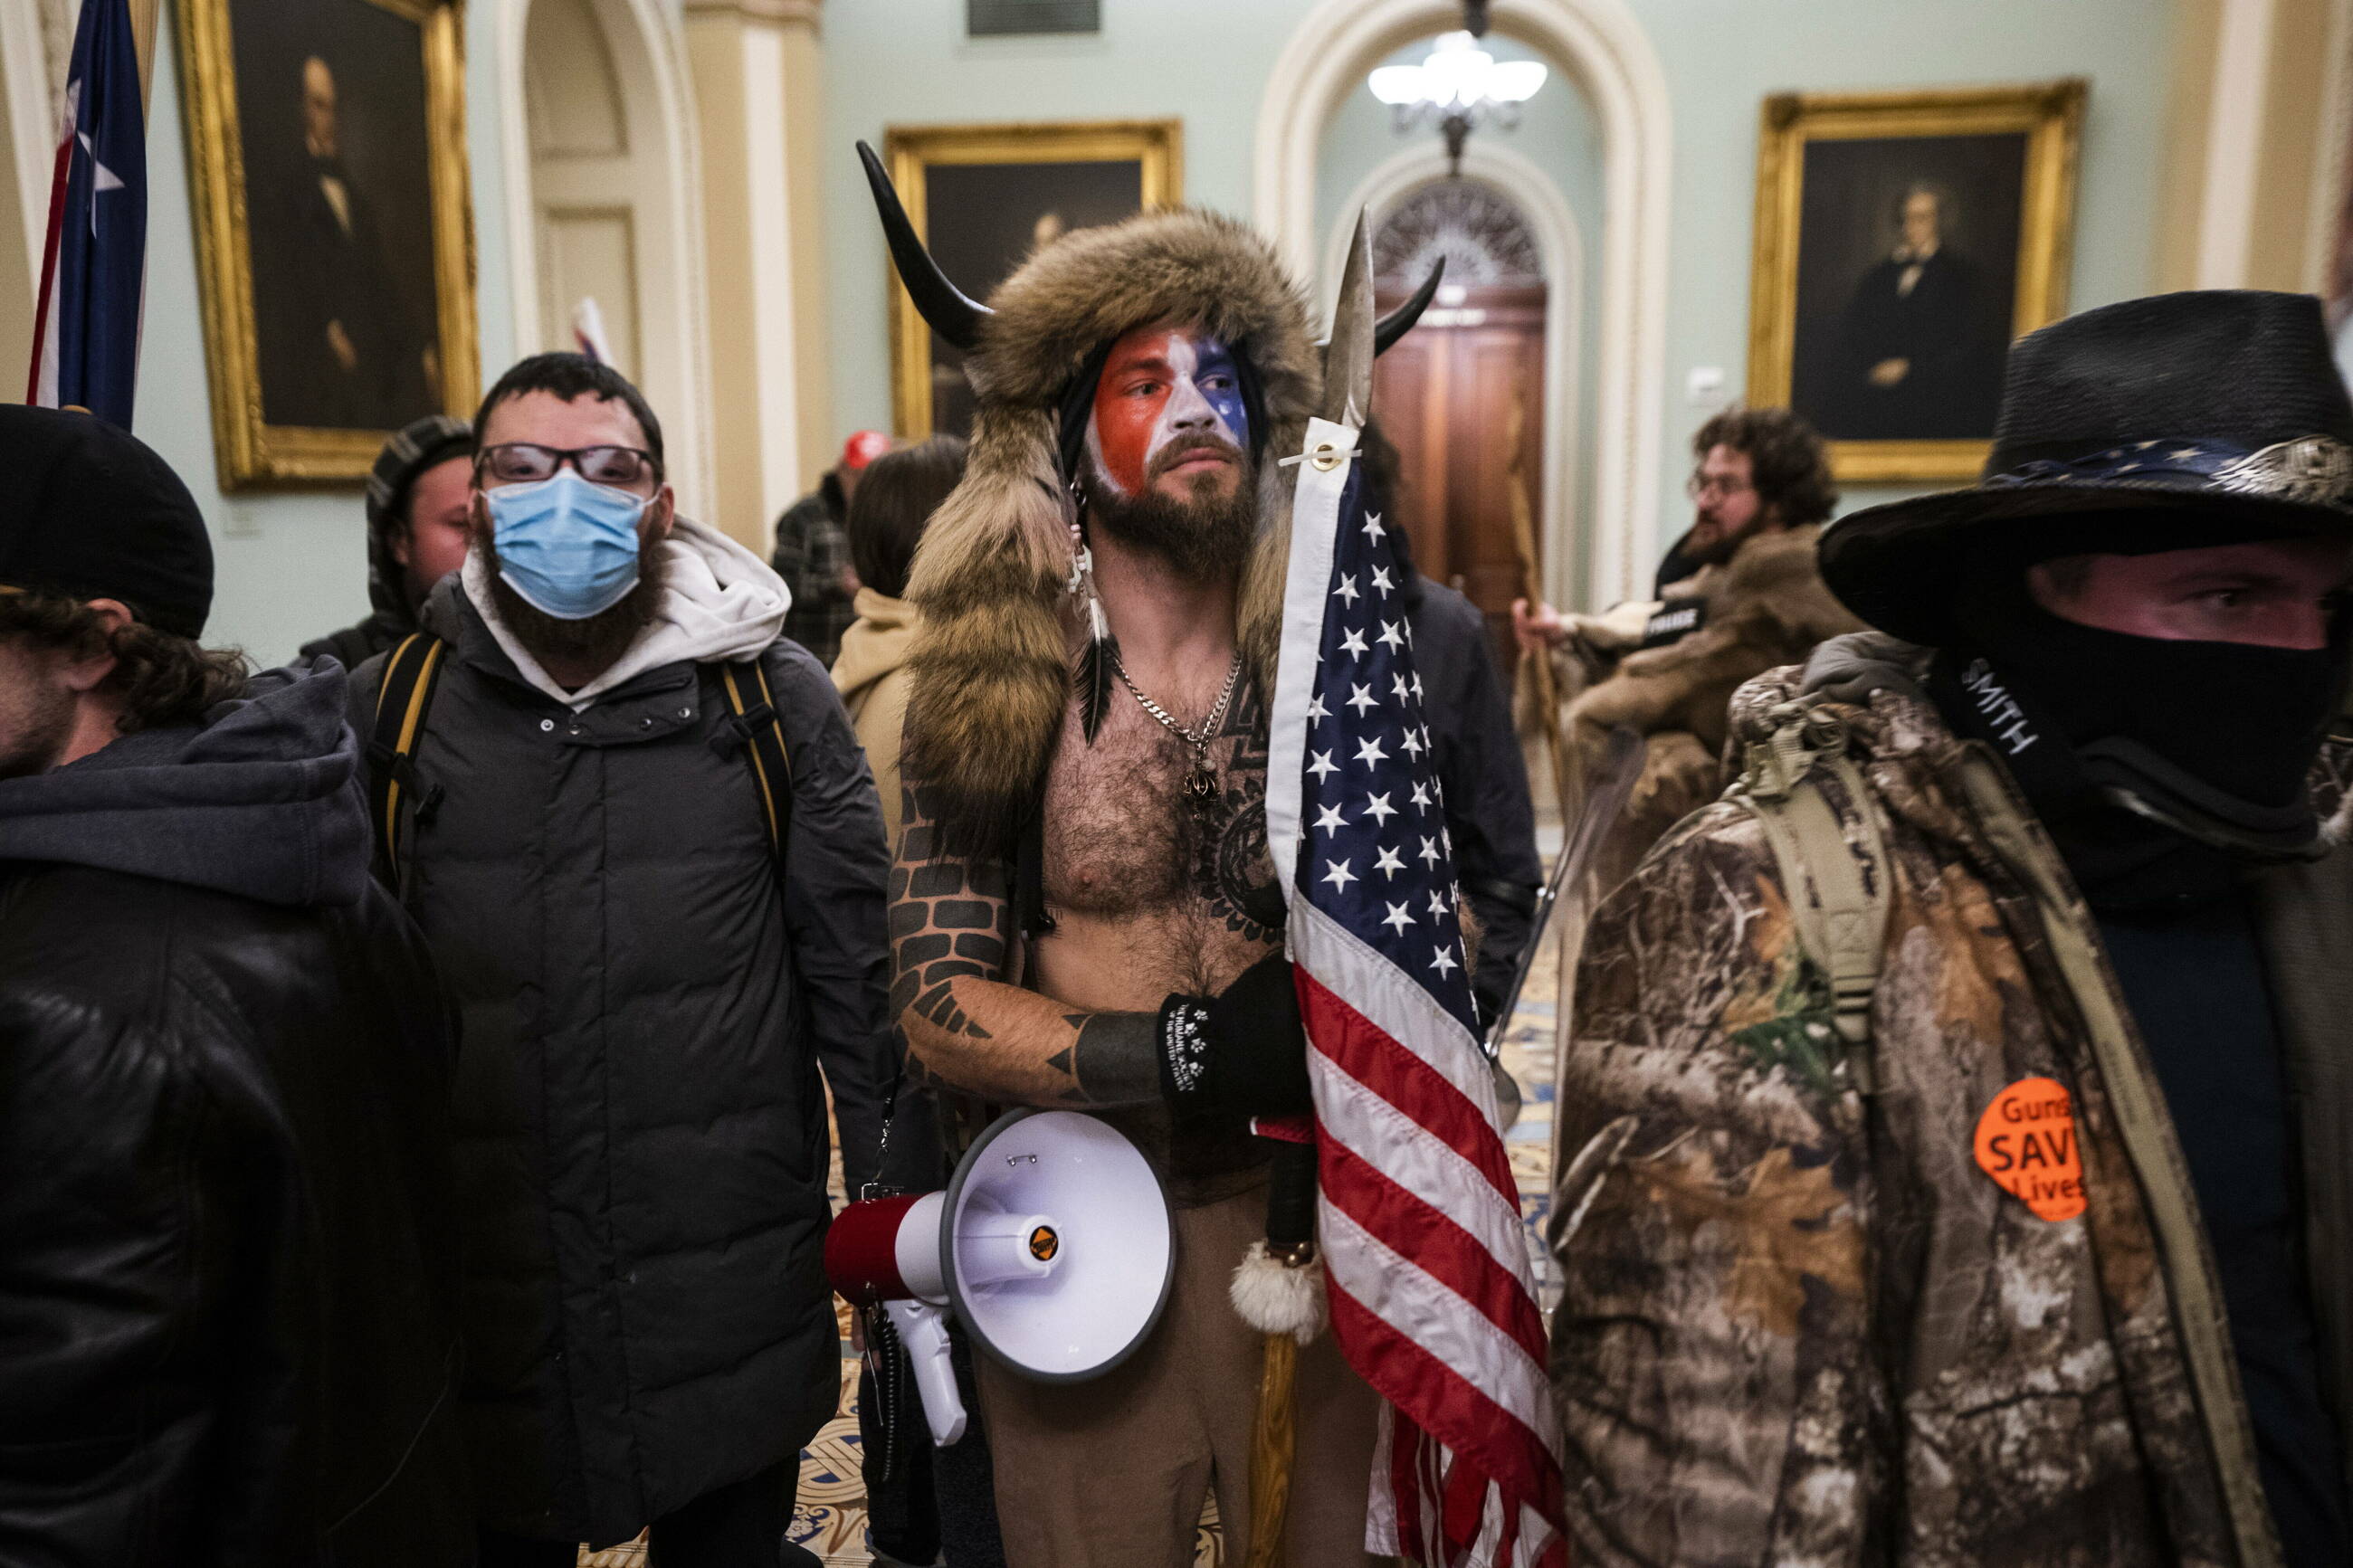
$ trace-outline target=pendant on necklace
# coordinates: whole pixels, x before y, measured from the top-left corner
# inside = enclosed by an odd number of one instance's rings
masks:
[[[1182,796],[1188,804],[1197,806],[1206,806],[1215,801],[1218,792],[1215,773],[1205,761],[1197,761],[1182,784]]]

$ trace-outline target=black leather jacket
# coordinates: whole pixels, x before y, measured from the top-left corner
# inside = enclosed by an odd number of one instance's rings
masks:
[[[118,871],[23,863],[0,866],[0,1563],[22,1565],[451,1565],[473,1561],[473,1527],[454,1411],[459,1351],[445,1201],[450,1027],[422,942],[385,896],[370,889],[357,904],[301,909]]]

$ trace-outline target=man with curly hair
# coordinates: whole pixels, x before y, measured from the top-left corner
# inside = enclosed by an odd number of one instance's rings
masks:
[[[1646,739],[1643,773],[1623,818],[1596,858],[1598,887],[1614,886],[1672,824],[1721,792],[1727,705],[1743,682],[1860,625],[1825,589],[1816,563],[1816,540],[1838,500],[1821,438],[1805,420],[1788,410],[1734,407],[1711,417],[1693,437],[1695,468],[1687,487],[1696,509],[1694,525],[1670,550],[1659,572],[1656,600],[1621,605],[1602,616],[1563,615],[1549,605],[1514,605],[1515,628],[1524,649],[1554,657],[1572,743],[1590,764],[1613,726],[1630,725]]]
[[[473,1530],[456,1419],[456,1263],[446,1184],[454,1034],[424,942],[368,876],[369,838],[340,668],[247,675],[241,656],[200,647],[214,581],[206,528],[188,490],[156,455],[128,435],[79,412],[0,407],[0,1553],[14,1563],[453,1564],[472,1561]]]

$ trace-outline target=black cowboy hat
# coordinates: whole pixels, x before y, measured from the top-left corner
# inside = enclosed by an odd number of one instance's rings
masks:
[[[2319,301],[2312,296],[2257,291],[2196,291],[2146,298],[2086,311],[2022,338],[2010,349],[1995,440],[1978,486],[1861,510],[1831,524],[1820,540],[1820,570],[1830,589],[1864,621],[1910,641],[1943,647],[1956,639],[1948,608],[1969,563],[1991,552],[2026,561],[2094,551],[2130,553],[2313,534],[2353,538],[2353,406],[2332,357]]]

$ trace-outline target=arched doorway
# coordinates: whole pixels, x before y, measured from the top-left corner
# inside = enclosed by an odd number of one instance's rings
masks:
[[[1585,591],[1577,595],[1565,540],[1555,537],[1546,573],[1555,602],[1605,604],[1633,595],[1658,551],[1664,402],[1664,346],[1672,122],[1662,70],[1646,35],[1624,0],[1495,0],[1491,15],[1493,32],[1529,47],[1572,80],[1593,105],[1604,144],[1605,220],[1598,238],[1597,356],[1592,445],[1592,526],[1585,542]],[[1372,67],[1408,43],[1461,25],[1456,0],[1320,0],[1295,27],[1268,81],[1258,121],[1254,163],[1254,216],[1294,266],[1303,270],[1316,259],[1316,161],[1324,131]]]
[[[1501,191],[1476,181],[1440,179],[1420,186],[1380,216],[1371,239],[1377,294],[1383,310],[1402,300],[1441,258],[1448,279],[1433,309],[1377,365],[1374,407],[1400,458],[1401,492],[1396,502],[1420,572],[1463,593],[1485,616],[1501,669],[1511,669],[1509,605],[1524,590],[1515,510],[1525,507],[1532,527],[1545,483],[1547,281],[1541,253],[1526,215]]]
[[[618,367],[640,385],[663,422],[670,470],[684,510],[700,516],[712,491],[704,299],[695,143],[674,18],[647,0],[508,0],[500,60],[508,76],[500,102],[504,112],[516,354],[574,347],[573,315],[582,298],[596,299]]]

